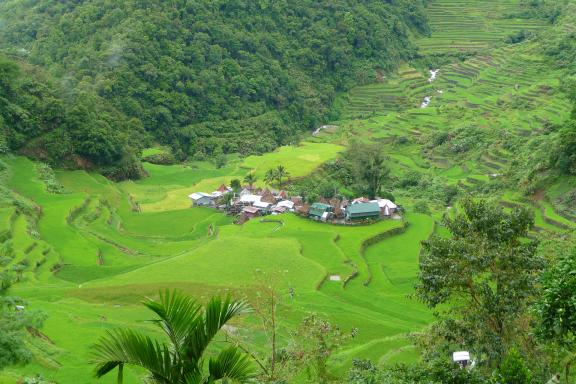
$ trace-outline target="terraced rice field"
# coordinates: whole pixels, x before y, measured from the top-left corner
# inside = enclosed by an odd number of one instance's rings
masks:
[[[61,382],[93,382],[88,364],[91,345],[105,329],[129,323],[153,332],[150,326],[139,321],[147,318],[139,303],[142,297],[155,295],[160,287],[178,287],[202,299],[213,293],[230,292],[253,301],[260,275],[273,279],[282,299],[282,338],[310,310],[336,321],[343,329],[359,328],[358,336],[338,354],[331,365],[334,372],[342,372],[350,363],[348,356],[369,357],[382,363],[415,359],[416,353],[405,333],[422,328],[430,320],[430,313],[417,302],[405,299],[415,281],[419,243],[430,235],[433,229],[433,218],[412,213],[403,220],[389,220],[362,227],[342,227],[321,224],[291,215],[281,215],[282,225],[253,220],[242,226],[232,225],[231,219],[210,209],[196,208],[158,212],[135,212],[123,186],[84,172],[59,172],[59,178],[67,191],[63,194],[49,194],[38,177],[35,164],[22,157],[2,158],[9,168],[5,181],[13,192],[33,206],[43,207],[37,222],[28,221],[28,215],[18,214],[9,206],[2,208],[0,216],[6,236],[3,246],[17,251],[10,254],[11,263],[21,265],[21,279],[12,292],[27,299],[31,307],[47,311],[51,315],[42,331],[51,338],[48,343],[37,340],[37,360],[24,368],[9,371],[3,376],[7,383],[21,373],[42,373],[44,377]],[[254,318],[249,318],[239,326],[254,350],[262,349],[263,332]],[[365,241],[393,230],[395,234],[384,242],[371,246],[364,245]],[[128,382],[135,382],[139,372],[130,370]],[[340,281],[329,281],[328,276],[340,275]]]
[[[531,19],[523,19],[518,16],[523,8],[521,0],[433,0],[429,7],[429,15],[432,28],[431,36],[419,39],[418,43],[423,53],[432,54],[442,53],[473,52],[485,50],[502,41],[507,37],[520,31],[533,32],[540,30],[546,25],[543,21]]]
[[[385,115],[393,112],[416,107],[420,105],[424,96],[428,93],[431,88],[428,78],[419,72],[412,68],[405,66],[395,75],[391,75],[390,78],[385,78],[379,83],[354,88],[345,98],[344,118],[349,119],[364,119],[372,117]]]

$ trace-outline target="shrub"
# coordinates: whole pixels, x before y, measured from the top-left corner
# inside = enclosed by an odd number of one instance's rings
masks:
[[[498,370],[498,381],[503,384],[527,384],[532,383],[532,374],[526,365],[523,358],[516,349],[511,349]]]

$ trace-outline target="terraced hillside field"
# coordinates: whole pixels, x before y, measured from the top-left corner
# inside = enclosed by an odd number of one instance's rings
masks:
[[[480,51],[490,47],[497,43],[502,42],[506,37],[522,31],[533,32],[540,30],[545,26],[545,22],[534,19],[521,19],[524,1],[520,0],[432,0],[428,12],[432,29],[431,36],[419,39],[418,43],[423,53],[450,53]]]
[[[419,243],[430,235],[433,229],[433,219],[427,215],[409,214],[402,220],[389,220],[362,227],[340,227],[317,223],[291,215],[279,216],[276,222],[253,220],[242,226],[232,225],[229,218],[208,208],[191,208],[158,212],[137,212],[132,209],[130,196],[118,184],[114,184],[99,176],[80,172],[60,172],[58,179],[66,191],[61,194],[48,193],[39,176],[37,165],[23,157],[5,157],[1,159],[7,166],[3,177],[13,196],[32,208],[41,206],[42,214],[35,218],[23,212],[15,212],[12,204],[5,202],[1,210],[6,234],[2,247],[16,251],[5,253],[21,272],[13,293],[26,298],[32,308],[42,309],[51,315],[42,331],[50,341],[35,340],[36,362],[16,371],[9,371],[4,377],[5,382],[10,382],[23,372],[40,373],[45,377],[59,382],[95,382],[88,364],[91,344],[107,329],[129,323],[153,333],[153,328],[141,321],[147,318],[139,303],[143,297],[155,295],[160,288],[173,287],[181,289],[203,299],[209,294],[230,292],[253,302],[263,276],[268,283],[273,280],[282,300],[282,338],[287,337],[287,331],[294,328],[305,314],[313,311],[333,320],[343,329],[359,328],[357,337],[339,353],[332,363],[333,372],[342,372],[350,363],[349,356],[369,357],[382,363],[415,359],[416,353],[405,333],[422,328],[430,319],[430,314],[420,303],[405,299],[415,281]],[[257,319],[249,318],[238,326],[245,341],[256,351],[264,347],[264,334]],[[366,247],[363,243],[390,231],[387,241]],[[130,371],[128,382],[136,382],[138,371]],[[338,276],[340,281],[330,281],[329,276]]]
[[[542,44],[536,40],[518,44],[497,44],[477,55],[441,67],[433,79],[427,70],[416,74],[405,69],[381,83],[354,89],[345,101],[343,121],[336,123],[340,128],[335,132],[322,134],[320,140],[344,144],[356,138],[380,143],[391,160],[392,178],[401,180],[410,177],[425,181],[413,187],[395,189],[392,193],[405,203],[412,200],[429,201],[452,186],[464,193],[493,198],[508,208],[520,205],[529,207],[533,210],[536,220],[535,230],[546,238],[576,229],[576,216],[560,209],[555,202],[560,194],[568,191],[576,185],[576,178],[567,176],[551,185],[544,185],[530,197],[525,195],[518,189],[518,183],[522,183],[521,169],[529,169],[535,161],[548,158],[549,154],[545,152],[530,153],[526,148],[537,148],[552,127],[562,126],[570,114],[572,107],[560,88],[561,70],[556,69],[542,51]],[[570,30],[574,20],[564,20],[554,27],[561,31]],[[379,104],[366,102],[368,93],[372,100],[387,100],[388,95],[393,95],[396,102]],[[446,1],[432,2],[432,7],[450,3]],[[435,207],[443,211],[446,207],[440,204]],[[422,79],[429,78],[427,85]],[[408,87],[399,84],[414,84]]]

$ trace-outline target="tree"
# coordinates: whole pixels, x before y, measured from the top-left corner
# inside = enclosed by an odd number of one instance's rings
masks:
[[[354,141],[343,155],[347,167],[354,180],[356,192],[362,194],[366,193],[370,199],[375,198],[380,192],[385,177],[389,174],[389,170],[385,164],[387,158],[382,151],[380,146]]]
[[[226,206],[226,210],[229,211],[230,208],[234,199],[234,197],[232,193],[225,193],[222,197],[222,201],[225,205]]]
[[[466,199],[462,203],[462,211],[453,218],[446,215],[442,221],[452,236],[447,238],[435,235],[423,243],[423,252],[420,262],[419,282],[416,287],[417,296],[430,308],[441,310],[438,314],[439,322],[430,330],[433,340],[427,352],[446,354],[453,348],[466,348],[472,352],[478,361],[489,367],[498,366],[509,348],[522,336],[525,327],[520,325],[525,315],[530,298],[535,292],[536,277],[543,265],[542,260],[536,255],[537,241],[527,239],[528,230],[533,226],[533,217],[527,209],[515,209],[508,214],[495,201]],[[448,309],[445,304],[451,304]]]
[[[389,174],[389,169],[385,165],[385,157],[380,149],[373,145],[365,155],[365,159],[361,174],[364,180],[367,184],[367,192],[370,199],[374,199],[379,194],[384,178]]]
[[[553,156],[553,160],[562,173],[576,175],[576,117],[560,132],[559,143],[559,147]]]
[[[275,173],[276,177],[278,181],[278,185],[281,190],[282,188],[282,179],[289,176],[289,173],[284,166],[280,165],[276,168]]]
[[[267,185],[271,186],[274,181],[275,181],[277,177],[276,172],[274,169],[269,169],[265,174],[264,180]]]
[[[257,179],[256,175],[252,172],[251,172],[244,177],[244,181],[246,184],[247,182],[251,191],[253,189],[253,185],[256,183]]]
[[[576,360],[576,249],[562,257],[545,272],[542,281],[542,291],[536,307],[540,320],[538,331],[540,338],[548,343],[555,342],[568,351],[570,356],[566,359],[564,368],[567,381],[569,376],[571,364]]]
[[[232,188],[235,193],[239,192],[241,188],[241,183],[239,179],[232,179],[230,183],[230,187]]]
[[[121,329],[110,331],[95,345],[93,361],[96,365],[96,377],[102,377],[118,367],[118,384],[123,382],[123,369],[125,365],[138,366],[148,371],[148,382],[162,384],[183,384],[212,383],[218,380],[229,379],[245,383],[254,375],[247,357],[234,345],[220,351],[216,356],[209,359],[207,373],[203,367],[203,362],[206,357],[206,350],[222,327],[232,319],[249,311],[249,307],[244,302],[214,297],[203,307],[192,299],[177,291],[165,291],[160,294],[160,301],[148,300],[143,304],[158,317],[152,321],[165,333],[167,341],[158,341],[139,332],[127,329]]]
[[[345,334],[336,326],[315,314],[310,314],[303,319],[299,327],[292,335],[293,340],[292,344],[288,349],[288,357],[296,369],[305,369],[310,379],[317,383],[327,383],[331,378],[327,368],[328,360],[337,349],[350,338],[354,336],[357,330],[353,329],[351,334]]]
[[[505,358],[498,370],[498,382],[504,384],[528,384],[532,383],[532,374],[526,365],[523,358],[517,350],[514,347]]]
[[[13,280],[10,278],[10,274],[3,271],[0,275],[0,279],[2,283],[0,286],[0,371],[2,371],[5,367],[29,362],[32,357],[27,345],[26,340],[27,331],[35,331],[42,326],[45,319],[45,315],[38,311],[32,311],[26,308],[27,306],[25,302],[18,298],[7,296],[5,295]]]

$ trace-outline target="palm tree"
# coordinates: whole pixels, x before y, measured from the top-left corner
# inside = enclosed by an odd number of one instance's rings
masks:
[[[253,189],[253,185],[256,183],[257,179],[257,178],[253,172],[252,172],[248,174],[247,174],[244,179],[244,182],[249,184],[250,190],[252,190]]]
[[[282,189],[282,178],[284,177],[288,177],[289,175],[289,173],[284,166],[280,165],[275,170],[276,177],[278,180],[279,188]]]
[[[226,193],[222,196],[221,200],[225,205],[227,213],[229,211],[231,206],[234,199],[234,195],[231,193]]]
[[[230,346],[209,359],[207,369],[204,366],[206,349],[220,329],[234,317],[248,312],[249,308],[246,303],[233,301],[229,298],[214,297],[203,307],[191,298],[177,291],[167,291],[161,292],[159,301],[149,300],[143,304],[155,314],[157,319],[152,320],[163,332],[168,340],[161,342],[139,332],[127,329],[112,330],[95,345],[93,362],[97,365],[95,375],[99,378],[118,368],[118,384],[123,382],[123,369],[125,365],[132,365],[141,367],[148,371],[147,382],[157,384],[198,384],[211,383],[223,379],[244,383],[254,375],[247,356],[235,346]]]
[[[277,171],[273,169],[269,169],[266,173],[264,179],[267,185],[272,186],[272,184],[277,177],[276,172]]]

